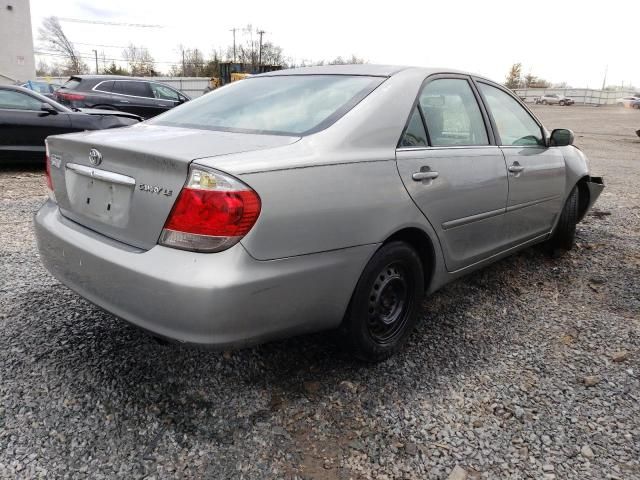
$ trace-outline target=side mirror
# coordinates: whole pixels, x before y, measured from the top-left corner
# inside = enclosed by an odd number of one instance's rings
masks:
[[[186,102],[187,100],[187,98],[181,95],[179,95],[179,99],[178,103],[181,104]]]
[[[58,114],[58,111],[51,105],[45,102],[44,101],[41,105],[41,111],[54,115]]]
[[[566,146],[574,144],[574,134],[571,130],[567,129],[554,129],[551,134],[550,139],[550,146]]]

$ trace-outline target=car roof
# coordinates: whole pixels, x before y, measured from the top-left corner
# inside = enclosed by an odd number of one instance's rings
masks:
[[[150,79],[129,76],[119,75],[86,75],[82,74],[80,75],[73,75],[69,78],[75,78],[83,80],[103,80],[118,79],[135,80],[154,81]]]
[[[265,76],[309,75],[352,75],[373,76],[390,77],[400,72],[408,70],[421,71],[426,75],[441,73],[452,73],[478,76],[472,73],[446,68],[435,68],[408,66],[368,64],[345,64],[343,65],[327,65],[293,68],[267,72],[256,76],[256,77]]]

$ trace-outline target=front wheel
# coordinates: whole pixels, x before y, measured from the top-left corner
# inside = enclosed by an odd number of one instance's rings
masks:
[[[414,249],[405,242],[395,241],[382,246],[374,255],[366,266],[357,284],[341,327],[340,334],[347,349],[354,355],[362,360],[374,362],[384,360],[401,349],[416,324],[424,295],[424,271],[420,258]]]
[[[555,229],[551,237],[548,241],[549,247],[553,250],[570,250],[574,245],[576,226],[578,222],[579,208],[579,189],[575,185],[566,201]]]

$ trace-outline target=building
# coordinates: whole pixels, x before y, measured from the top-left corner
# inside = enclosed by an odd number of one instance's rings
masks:
[[[29,0],[0,0],[0,84],[10,84],[35,79],[35,63]]]

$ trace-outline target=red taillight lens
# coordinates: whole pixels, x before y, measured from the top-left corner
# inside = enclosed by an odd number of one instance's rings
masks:
[[[260,214],[261,204],[259,196],[248,186],[236,179],[222,173],[200,167],[195,167],[191,169],[188,181],[180,193],[166,222],[159,243],[171,247],[204,252],[214,252],[224,250],[235,244],[250,231]]]
[[[58,97],[68,101],[81,100],[83,100],[87,97],[84,95],[75,93],[71,93],[59,92],[59,91],[55,93]]]
[[[252,191],[209,191],[184,188],[181,192],[166,224],[165,228],[186,233],[193,233],[201,235],[222,236],[244,236],[251,228],[255,222],[260,211],[260,202],[258,196]]]

